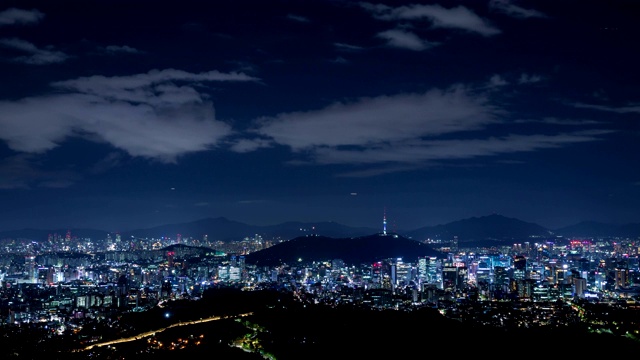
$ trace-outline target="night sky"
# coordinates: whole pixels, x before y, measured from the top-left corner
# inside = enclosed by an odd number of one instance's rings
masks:
[[[0,2],[0,230],[32,228],[92,228],[121,231],[220,216],[255,225],[270,225],[288,221],[332,221],[353,226],[379,227],[385,212],[393,228],[407,230],[496,213],[555,229],[588,220],[620,224],[640,221],[640,1],[630,0],[371,2],[343,1],[19,1]]]

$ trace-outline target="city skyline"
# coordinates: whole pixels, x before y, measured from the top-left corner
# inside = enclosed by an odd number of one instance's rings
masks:
[[[640,33],[640,4],[625,0],[544,2],[497,0],[480,1],[384,2],[310,1],[159,2],[141,1],[84,2],[9,1],[0,10],[0,76],[0,198],[0,231],[24,228],[89,228],[123,231],[219,216],[253,225],[271,225],[289,221],[315,222],[332,221],[351,226],[380,228],[384,217],[400,229],[412,229],[497,213],[554,229],[588,220],[617,224],[640,223],[640,130],[637,68],[640,52],[634,44]]]

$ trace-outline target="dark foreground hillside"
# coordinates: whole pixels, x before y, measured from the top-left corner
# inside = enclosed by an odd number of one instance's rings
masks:
[[[0,338],[0,359],[138,359],[178,358],[203,359],[270,359],[285,360],[330,358],[335,359],[360,358],[413,358],[417,354],[436,354],[445,351],[462,352],[466,355],[484,355],[519,349],[523,351],[538,351],[553,353],[556,357],[592,355],[594,343],[601,353],[636,354],[640,351],[640,343],[618,336],[590,333],[582,328],[563,327],[559,328],[511,329],[484,327],[461,322],[444,317],[435,309],[425,307],[411,311],[379,310],[342,305],[337,307],[307,304],[295,301],[292,293],[268,290],[250,292],[228,289],[208,289],[202,300],[179,300],[148,312],[122,314],[118,319],[120,333],[114,332],[114,323],[105,324],[106,320],[96,321],[91,327],[83,328],[77,335],[84,335],[81,340],[72,334],[41,339],[25,332],[18,334],[5,331]],[[97,347],[87,350],[87,338],[102,337],[98,343],[111,339],[134,337],[132,341]],[[224,318],[204,323],[190,324],[190,320],[206,318],[214,315]],[[150,330],[154,331],[152,336],[136,336]],[[182,325],[167,328],[171,323]],[[242,318],[237,314],[249,314]]]
[[[638,353],[640,345],[628,339],[605,334],[589,333],[582,329],[570,328],[541,328],[524,330],[476,327],[445,318],[432,309],[426,308],[410,312],[387,310],[382,311],[350,308],[307,307],[302,309],[263,312],[252,318],[270,331],[264,335],[263,345],[280,360],[289,360],[307,358],[344,359],[385,358],[415,358],[416,354],[437,354],[443,351],[451,351],[469,356],[478,356],[518,349],[525,351],[536,349],[559,356],[587,356],[592,354],[594,343],[604,353]]]

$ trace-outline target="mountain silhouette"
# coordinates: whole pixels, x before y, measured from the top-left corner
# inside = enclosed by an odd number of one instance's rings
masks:
[[[158,238],[163,236],[173,238],[180,234],[184,238],[189,237],[201,239],[206,234],[209,240],[234,241],[257,235],[270,239],[279,238],[286,240],[303,235],[316,234],[332,237],[353,236],[360,236],[372,233],[375,229],[351,227],[334,222],[305,223],[292,221],[274,225],[264,226],[251,225],[221,217],[201,219],[193,222],[166,225],[126,232],[122,235],[143,238]]]
[[[537,224],[526,222],[515,218],[511,218],[496,214],[486,216],[469,218],[441,225],[423,227],[406,233],[406,236],[417,240],[434,239],[450,240],[457,236],[459,241],[466,242],[470,241],[489,240],[506,241],[527,239],[531,236],[546,237],[553,235],[551,231]]]
[[[349,238],[333,238],[321,236],[304,236],[280,243],[263,250],[247,254],[245,262],[261,266],[274,266],[285,263],[290,265],[302,262],[322,261],[340,259],[349,264],[371,263],[377,261],[390,258],[401,258],[406,262],[416,262],[419,256],[428,256],[443,257],[442,253],[425,244],[418,241],[393,234],[384,235],[380,234]]]
[[[585,221],[577,224],[556,229],[548,229],[537,224],[495,214],[463,219],[440,225],[420,227],[414,230],[397,232],[404,237],[421,241],[428,239],[438,239],[449,242],[456,235],[460,243],[507,243],[515,241],[527,241],[530,237],[547,238],[560,236],[569,237],[622,237],[631,238],[640,237],[640,223],[631,223],[620,225],[609,224],[591,221]],[[317,235],[336,238],[358,237],[376,233],[379,229],[364,227],[353,227],[330,221],[324,222],[304,222],[290,221],[274,225],[262,226],[252,225],[228,219],[224,217],[205,218],[189,222],[176,223],[121,232],[122,238],[160,238],[165,237],[175,239],[180,233],[183,238],[202,239],[206,234],[210,241],[236,241],[259,235],[266,239],[276,239],[287,240],[306,235]],[[19,230],[0,231],[0,239],[19,239],[37,241],[45,241],[51,233],[64,237],[69,230],[72,237],[83,238],[90,238],[95,241],[101,241],[109,236],[114,237],[116,232],[96,229],[76,228],[42,229],[27,228]]]

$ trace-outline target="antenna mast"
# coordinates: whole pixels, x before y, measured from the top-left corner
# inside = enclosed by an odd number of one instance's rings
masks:
[[[383,235],[386,236],[387,234],[387,227],[386,210],[386,206],[383,211]]]

